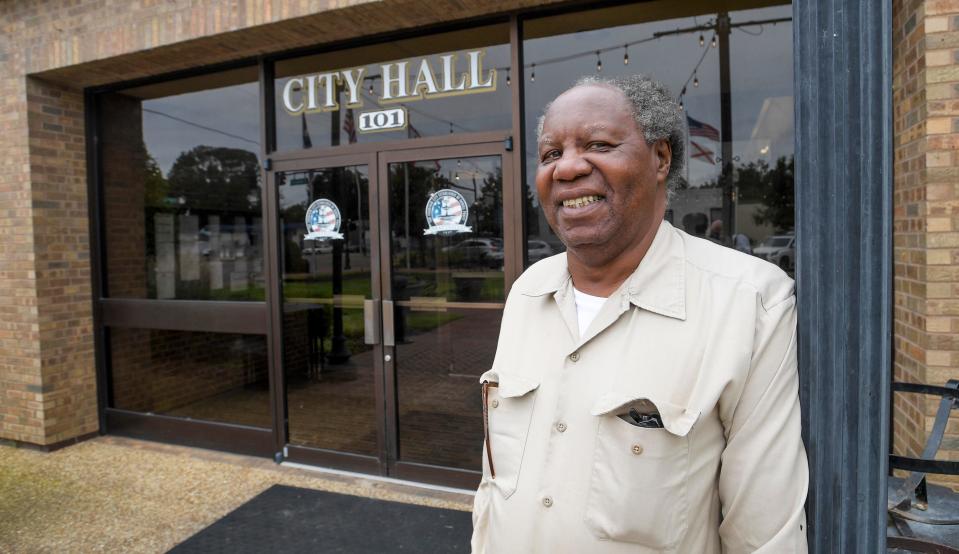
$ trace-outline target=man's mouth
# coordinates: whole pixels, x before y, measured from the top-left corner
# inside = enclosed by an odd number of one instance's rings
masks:
[[[605,198],[597,195],[588,195],[566,200],[563,201],[563,206],[567,208],[581,208],[602,200]]]

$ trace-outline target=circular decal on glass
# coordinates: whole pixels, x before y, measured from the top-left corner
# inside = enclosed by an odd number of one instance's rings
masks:
[[[331,201],[327,199],[318,199],[311,204],[306,213],[306,224],[308,232],[304,237],[305,240],[319,240],[342,239],[343,235],[338,232],[341,225],[341,214],[337,206]]]
[[[471,232],[471,227],[465,225],[468,218],[468,206],[464,197],[459,193],[450,189],[442,189],[432,194],[426,205],[425,213],[429,228],[424,230],[424,235],[449,234]]]

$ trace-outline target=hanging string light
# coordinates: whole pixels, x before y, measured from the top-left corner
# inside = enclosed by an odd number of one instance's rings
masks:
[[[714,34],[711,40],[711,46],[712,48],[716,48],[717,46],[717,38],[715,34]]]
[[[692,83],[695,89],[699,87],[699,82],[698,77],[696,74],[696,72],[694,72],[694,77]]]
[[[628,45],[629,44],[625,45],[624,46],[624,57],[623,61],[624,65],[628,65],[629,64]]]
[[[683,97],[681,97],[680,96],[679,105],[680,110],[684,110],[684,102]]]
[[[374,93],[373,83],[371,79],[371,81],[369,87],[369,94],[372,96]]]
[[[511,85],[510,68],[506,68],[505,72],[506,74],[506,85],[509,86]]]
[[[536,64],[534,63],[533,62],[531,69],[531,82],[535,82],[535,68]]]
[[[449,124],[449,133],[452,134],[454,133],[453,125],[451,121]]]
[[[699,42],[699,46],[702,47],[706,44],[705,43],[704,35],[700,33],[698,41]]]
[[[600,51],[598,50],[596,52],[597,60],[596,71],[601,73],[602,69],[602,62],[600,56]]]

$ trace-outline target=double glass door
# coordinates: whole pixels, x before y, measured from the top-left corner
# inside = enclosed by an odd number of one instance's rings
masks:
[[[478,377],[492,364],[504,301],[507,268],[512,269],[513,249],[508,247],[518,230],[507,224],[504,207],[504,161],[502,142],[421,150],[399,150],[341,157],[278,162],[276,174],[281,275],[283,378],[285,387],[287,459],[406,478],[471,487],[477,482],[481,466],[482,422]]]

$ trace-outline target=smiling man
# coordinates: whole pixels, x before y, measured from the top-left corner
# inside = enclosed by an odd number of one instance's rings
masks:
[[[793,281],[773,264],[683,233],[663,220],[669,193],[681,175],[686,141],[683,113],[664,87],[644,76],[609,80],[583,79],[547,107],[539,132],[536,184],[544,215],[568,251],[533,265],[515,283],[508,298],[493,367],[481,377],[486,427],[483,476],[474,504],[474,553],[806,552],[804,505],[809,475],[801,439],[796,362],[796,317]]]

